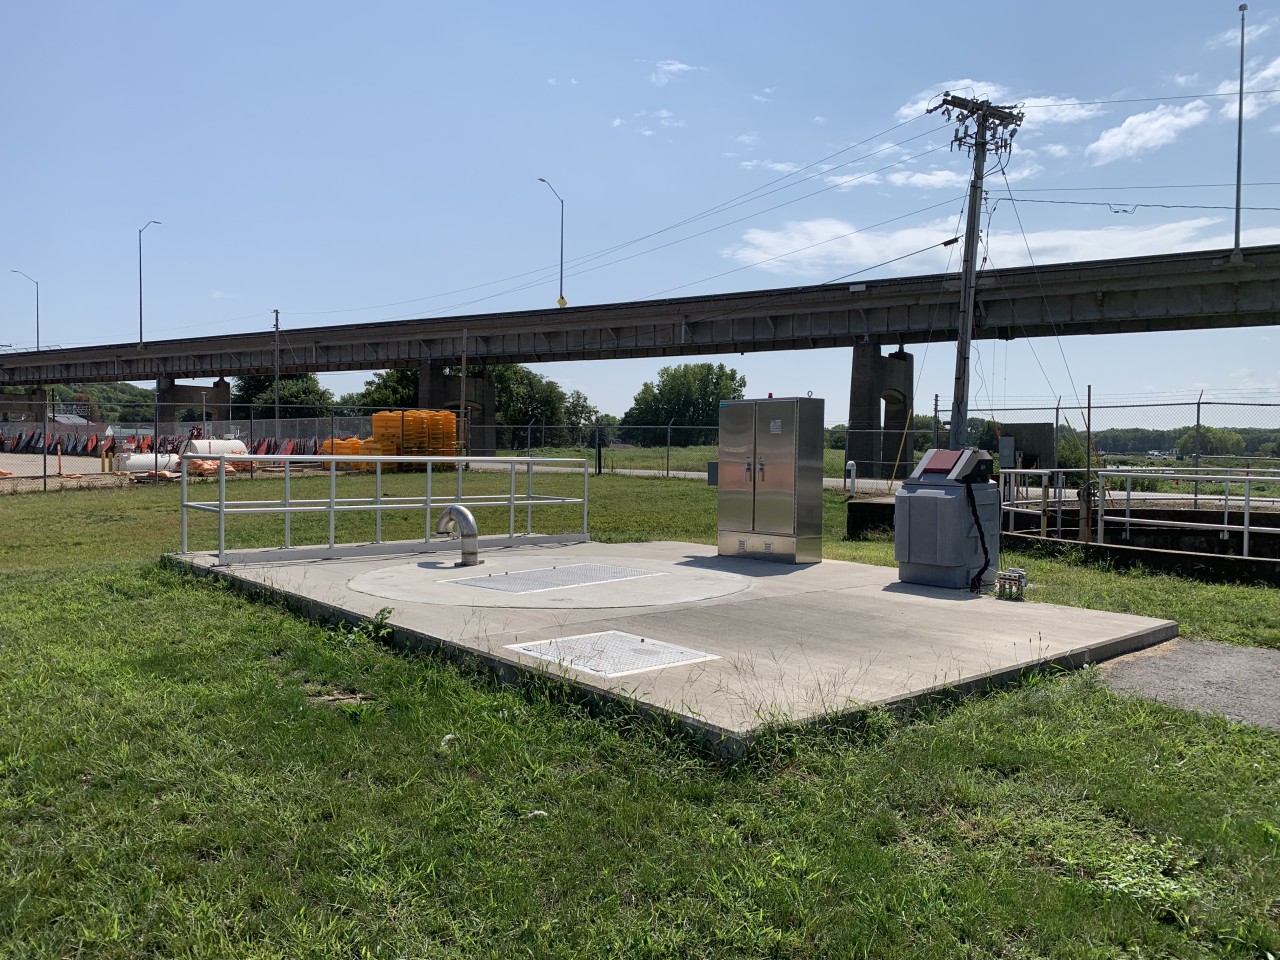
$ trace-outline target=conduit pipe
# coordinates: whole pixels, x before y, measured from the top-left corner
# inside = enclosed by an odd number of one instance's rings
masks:
[[[452,504],[444,508],[434,530],[438,536],[457,531],[461,539],[461,560],[458,566],[470,566],[479,565],[484,562],[478,558],[478,528],[474,517],[468,509],[456,504]]]

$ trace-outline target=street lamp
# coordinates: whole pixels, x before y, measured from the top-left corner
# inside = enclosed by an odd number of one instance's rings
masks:
[[[1245,17],[1248,7],[1246,3],[1241,3],[1238,8],[1241,23],[1238,98],[1237,147],[1235,217],[1234,245],[1230,260],[1233,264],[1243,262],[1241,247],[1241,223],[1243,114],[1244,108],[1243,93],[1244,89]]]
[[[559,201],[561,213],[560,222],[560,265],[558,305],[562,308],[568,306],[563,294],[564,252],[564,201],[549,181],[540,177],[539,182],[545,183]]]
[[[138,229],[138,267],[139,289],[139,347],[143,347],[143,280],[142,257],[142,234],[150,225],[154,224],[161,225],[159,221],[149,220],[143,227]]]
[[[36,292],[35,309],[36,325],[36,350],[40,351],[39,294],[39,282],[22,271],[14,269],[10,271],[25,277],[35,284]]]

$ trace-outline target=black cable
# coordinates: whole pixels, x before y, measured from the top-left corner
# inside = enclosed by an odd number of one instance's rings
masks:
[[[973,491],[973,481],[967,479],[964,483],[967,498],[978,535],[984,558],[984,564],[971,580],[970,585],[971,591],[975,593],[981,593],[981,588],[983,576],[990,568],[990,557],[981,520],[978,511],[975,495]]]

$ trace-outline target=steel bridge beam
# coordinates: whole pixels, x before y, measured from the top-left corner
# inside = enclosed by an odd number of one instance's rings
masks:
[[[419,366],[434,361],[454,361],[466,351],[470,363],[523,363],[614,358],[690,356],[738,352],[846,347],[859,343],[900,345],[954,339],[957,326],[959,276],[940,274],[848,284],[833,284],[555,309],[290,330],[279,362],[282,375]],[[1230,251],[1199,252],[986,271],[978,279],[975,339],[1147,332],[1274,325],[1280,322],[1280,245],[1244,248],[1244,265],[1229,264]],[[0,385],[205,378],[272,374],[275,357],[272,331],[211,337],[0,354]]]

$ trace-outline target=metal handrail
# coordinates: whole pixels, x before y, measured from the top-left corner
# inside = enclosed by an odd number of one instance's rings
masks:
[[[501,506],[508,507],[508,530],[505,538],[495,538],[500,542],[515,542],[515,506],[526,506],[526,543],[532,536],[534,505],[582,505],[582,534],[554,538],[556,542],[588,542],[588,500],[590,475],[586,458],[445,456],[385,456],[334,453],[318,455],[231,454],[188,453],[181,456],[181,552],[188,553],[188,517],[190,511],[218,514],[218,565],[226,563],[226,519],[235,514],[278,514],[284,517],[284,550],[293,551],[288,558],[325,549],[330,556],[343,553],[336,541],[336,516],[344,512],[373,512],[375,516],[375,544],[382,545],[382,512],[398,510],[425,510],[424,541],[413,541],[413,550],[431,542],[433,509],[456,505],[468,507]],[[226,500],[226,466],[240,463],[283,465],[283,493],[277,500]],[[584,484],[581,497],[564,497],[533,493],[534,466],[580,467]],[[382,493],[382,465],[426,465],[424,496],[383,497]],[[464,495],[463,487],[464,466],[507,468],[511,478],[506,496]],[[290,518],[297,513],[328,513],[328,548],[293,548]],[[337,497],[338,464],[372,464],[376,489],[372,497]],[[329,479],[329,497],[320,499],[293,499],[290,492],[294,466],[326,466]],[[189,501],[189,463],[196,460],[217,460],[218,499],[203,501]],[[433,468],[444,464],[456,472],[456,493],[452,496],[433,496]],[[526,477],[525,491],[517,495],[517,473],[522,468]]]
[[[1247,559],[1250,555],[1250,534],[1280,534],[1280,529],[1251,525],[1251,509],[1259,500],[1252,495],[1254,482],[1280,483],[1280,471],[1267,468],[1250,469],[1244,472],[1237,470],[1224,470],[1209,474],[1200,469],[1169,472],[1147,468],[1125,469],[1099,469],[1100,495],[1096,518],[1097,542],[1104,543],[1106,518],[1105,492],[1108,479],[1125,479],[1124,518],[1112,518],[1112,523],[1123,523],[1127,538],[1132,525],[1216,531],[1226,540],[1228,533],[1241,532],[1241,555]],[[1176,481],[1187,480],[1197,484],[1194,497],[1210,496],[1199,492],[1199,483],[1223,483],[1222,499],[1223,519],[1220,524],[1177,520],[1160,520],[1132,516],[1133,481],[1152,477]],[[1243,493],[1239,500],[1242,510],[1241,524],[1230,523],[1231,499],[1230,485],[1233,481],[1243,485]],[[1264,497],[1261,501],[1268,504],[1279,502],[1276,497]]]

